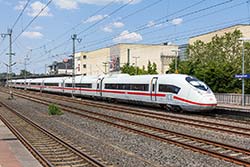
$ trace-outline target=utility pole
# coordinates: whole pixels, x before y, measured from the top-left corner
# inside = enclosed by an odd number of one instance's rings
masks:
[[[130,64],[130,49],[127,49],[127,63],[129,67]]]
[[[24,59],[24,63],[25,71],[24,70],[25,74],[24,73],[25,77],[25,90],[27,90],[27,80],[26,82],[27,78],[27,61],[29,60],[28,55],[29,54],[27,54]]]
[[[177,50],[173,50],[171,51],[175,53],[175,73],[178,74],[179,73],[178,70],[178,52],[180,51],[178,48]]]
[[[107,68],[108,62],[103,62],[103,64],[105,68],[105,74],[107,74]]]
[[[239,38],[239,41],[242,41],[242,76],[246,75],[245,74],[245,65],[244,50],[244,45],[245,41],[248,42],[246,41],[250,41],[250,38]],[[245,106],[245,79],[246,78],[242,77],[242,106]]]
[[[9,88],[10,98],[11,99],[13,99],[13,93],[9,84],[9,81],[12,82],[12,66],[16,64],[17,63],[12,63],[12,55],[14,55],[14,53],[12,53],[12,29],[8,29],[8,32],[6,33],[2,33],[1,36],[2,38],[6,38],[4,37],[9,36],[9,53],[6,54],[9,55],[9,62],[7,76],[8,76],[7,79],[7,87]]]
[[[73,48],[72,53],[73,51],[72,56],[72,64],[73,68],[72,75],[72,97],[74,97],[75,82],[75,68],[76,70],[75,65],[75,40],[77,40],[80,44],[81,40],[80,38],[77,38],[77,34],[73,34],[71,37],[73,42]]]

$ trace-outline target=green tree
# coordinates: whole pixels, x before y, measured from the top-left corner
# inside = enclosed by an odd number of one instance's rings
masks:
[[[133,66],[130,66],[129,64],[125,64],[122,68],[121,66],[121,73],[127,73],[131,75],[140,75],[153,74],[157,74],[157,67],[156,63],[151,64],[151,62],[149,61],[147,66],[148,70],[145,70],[145,66],[144,66],[141,68]]]
[[[152,70],[152,65],[150,61],[148,61],[147,70],[148,73],[151,74],[153,69]]]
[[[24,70],[21,70],[20,72],[20,76],[25,76],[25,73],[27,77],[28,76],[32,75],[32,73],[28,71]]]
[[[179,73],[187,74],[192,75],[196,77],[205,82],[211,87],[213,91],[218,92],[231,92],[240,93],[241,89],[241,81],[234,78],[234,74],[241,74],[242,48],[242,44],[239,40],[240,37],[242,37],[242,33],[238,30],[233,31],[235,32],[230,33],[226,33],[222,36],[214,36],[210,42],[205,43],[199,40],[188,46],[187,52],[188,58],[187,60],[178,62],[178,69]],[[244,46],[245,50],[245,63],[246,69],[245,73],[250,73],[250,44],[246,42]],[[246,82],[246,92],[250,94],[250,82],[248,79]],[[174,60],[170,66],[170,72],[174,72]]]
[[[152,65],[152,69],[151,74],[158,74],[157,71],[157,67],[156,63],[153,63]]]

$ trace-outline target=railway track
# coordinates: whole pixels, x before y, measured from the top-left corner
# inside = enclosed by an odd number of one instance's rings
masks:
[[[226,124],[219,123],[200,120],[195,119],[191,118],[179,117],[181,116],[168,115],[161,113],[154,112],[156,113],[154,113],[147,111],[139,109],[132,109],[127,107],[121,106],[106,105],[104,104],[98,104],[95,102],[84,101],[76,100],[56,95],[42,94],[43,96],[44,97],[71,103],[75,103],[105,109],[116,112],[126,113],[144,117],[156,119],[158,120],[171,122],[181,124],[192,126],[199,128],[203,128],[216,131],[219,132],[227,133],[244,136],[246,137],[250,137],[250,128],[239,127]],[[26,92],[26,94],[18,92],[14,93],[17,95],[25,95],[31,97],[32,97],[32,94],[29,96]],[[36,95],[41,96],[41,94],[39,93],[34,93],[33,95]]]
[[[86,118],[94,120],[100,122],[131,132],[145,136],[163,142],[169,143],[197,152],[208,155],[228,161],[236,164],[245,166],[250,167],[250,151],[245,149],[208,140],[196,137],[175,132],[167,130],[136,122],[100,113],[95,113],[87,110],[65,105],[58,103],[58,104],[63,111],[69,112],[80,116]],[[18,94],[19,97],[22,97],[27,99],[41,104],[48,105],[51,103],[51,100],[40,97],[31,96],[23,95]]]
[[[5,107],[6,109],[4,113],[1,109],[0,112],[0,118],[5,124],[18,138],[41,164],[46,167],[60,167],[64,166],[77,167],[105,167],[109,165],[100,159],[89,153],[84,152],[79,149],[75,145],[65,138],[59,137],[50,132],[36,124],[29,119],[22,115],[17,111],[6,104],[2,102],[0,102],[1,107]]]

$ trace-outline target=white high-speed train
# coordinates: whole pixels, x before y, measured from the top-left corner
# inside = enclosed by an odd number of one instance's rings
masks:
[[[114,75],[92,76],[75,76],[75,84],[72,88],[72,77],[35,78],[12,80],[11,86],[17,88],[24,88],[43,91],[62,93],[72,93],[76,95],[80,95],[99,98],[119,100],[134,101],[142,103],[155,104],[168,108],[173,109],[191,111],[202,111],[214,109],[217,104],[216,98],[213,93],[207,85],[201,81],[191,76],[180,74],[150,75],[131,76],[127,74],[118,74]]]

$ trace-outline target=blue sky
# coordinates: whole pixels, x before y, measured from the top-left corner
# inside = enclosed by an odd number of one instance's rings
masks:
[[[29,58],[27,69],[32,72],[43,73],[45,69],[45,64],[49,65],[54,61],[61,61],[72,53],[72,44],[71,35],[76,33],[82,42],[76,44],[76,51],[89,51],[119,43],[127,42],[130,43],[159,44],[165,42],[170,42],[176,44],[182,44],[187,43],[189,37],[204,33],[236,24],[248,24],[250,21],[250,3],[246,0],[146,0],[53,0],[33,22],[25,29],[31,21],[50,0],[20,0],[0,0],[0,16],[1,20],[0,29],[0,33],[6,33],[8,28],[11,28],[27,2],[28,4],[22,15],[13,29],[13,51],[16,55],[13,58],[13,62],[17,63],[13,68],[14,72],[19,73],[21,69],[24,69],[24,59],[27,54]],[[1,55],[0,64],[0,72],[6,72],[6,66],[2,63],[8,63],[8,56],[5,54],[8,50],[8,38],[0,38],[0,51]]]

